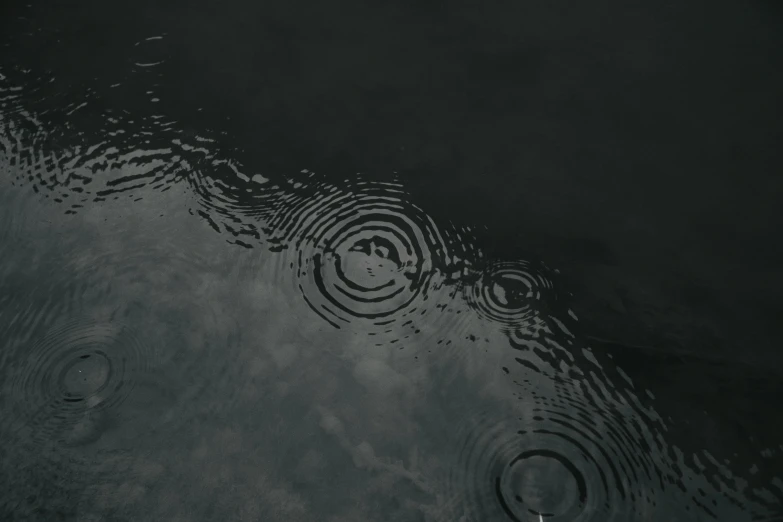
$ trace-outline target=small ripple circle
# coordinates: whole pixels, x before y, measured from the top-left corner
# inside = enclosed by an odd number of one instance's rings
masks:
[[[532,264],[524,261],[491,263],[482,273],[475,283],[467,288],[466,298],[469,304],[484,318],[509,326],[517,326],[534,320],[540,308],[554,297],[553,282],[544,273],[535,269]]]
[[[33,345],[27,355],[19,361],[12,375],[10,391],[14,401],[15,421],[31,427],[34,431],[45,430],[49,434],[39,433],[33,435],[47,438],[81,420],[86,413],[116,408],[127,399],[135,385],[138,374],[148,370],[154,355],[151,349],[130,329],[114,322],[98,323],[87,320],[77,320],[50,330],[43,338]]]

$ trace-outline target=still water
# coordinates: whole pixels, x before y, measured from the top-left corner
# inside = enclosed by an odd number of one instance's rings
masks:
[[[132,521],[145,520],[539,522],[680,521],[772,522],[782,520],[783,474],[774,466],[783,448],[758,442],[780,439],[780,432],[756,434],[730,423],[709,424],[709,440],[682,436],[690,421],[701,426],[710,420],[675,418],[653,389],[632,379],[601,340],[584,332],[563,271],[534,256],[514,257],[487,241],[486,226],[463,219],[461,207],[435,215],[391,161],[370,173],[351,171],[344,160],[301,154],[257,119],[259,142],[250,146],[253,122],[226,123],[202,86],[176,97],[173,86],[190,73],[195,84],[206,73],[180,56],[168,33],[183,28],[159,12],[121,16],[98,5],[78,9],[60,4],[10,13],[16,21],[0,67],[0,514],[2,520]],[[221,14],[169,10],[194,20],[204,38],[214,36]],[[236,53],[212,73],[236,80]],[[288,75],[286,58],[267,70],[269,83]],[[255,114],[280,111],[246,93]],[[264,47],[256,51],[275,64],[277,52]],[[83,52],[87,65],[65,52]],[[340,50],[362,52],[346,42]]]

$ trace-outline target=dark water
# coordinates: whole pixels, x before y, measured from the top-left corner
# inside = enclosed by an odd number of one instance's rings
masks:
[[[781,193],[781,11],[771,3],[562,4],[401,2],[397,4],[142,2],[6,3],[0,14],[0,520],[154,521],[679,521],[783,521],[783,360],[778,332],[783,284]]]

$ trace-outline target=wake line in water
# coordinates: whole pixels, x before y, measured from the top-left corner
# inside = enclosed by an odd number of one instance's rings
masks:
[[[127,198],[138,201],[149,190],[182,190],[196,195],[195,213],[232,243],[247,248],[263,247],[283,260],[279,266],[314,312],[336,328],[347,327],[374,337],[407,329],[414,335],[448,311],[464,323],[473,311],[480,320],[493,322],[506,334],[515,366],[503,366],[509,379],[519,384],[521,409],[528,412],[514,420],[504,413],[469,416],[462,410],[454,417],[468,420],[459,434],[460,460],[445,488],[466,494],[462,511],[477,521],[491,514],[517,521],[629,520],[656,513],[669,494],[682,498],[680,506],[697,505],[702,515],[721,520],[745,520],[770,513],[770,492],[743,491],[742,481],[716,462],[713,474],[725,477],[711,480],[687,467],[683,454],[665,441],[666,424],[654,410],[641,402],[631,388],[616,384],[569,329],[569,317],[556,317],[558,294],[551,271],[530,262],[490,260],[474,248],[468,231],[438,226],[423,210],[410,203],[403,187],[395,183],[370,183],[357,178],[337,187],[307,170],[290,177],[252,172],[221,150],[216,139],[182,131],[162,115],[104,114],[100,143],[67,127],[46,129],[24,106],[24,90],[0,82],[0,173],[13,185],[28,186],[44,197],[66,206],[65,214],[75,214],[85,205]],[[45,368],[57,367],[57,382],[22,383],[16,388],[46,395],[39,402],[46,404],[54,397],[101,398],[108,383],[125,375],[106,351],[90,351],[80,346],[80,353],[41,356]],[[532,373],[551,376],[554,391],[544,395],[524,382]],[[76,364],[92,376],[86,381],[71,385],[70,371]],[[566,485],[564,493],[556,495],[541,484]],[[123,400],[122,387],[101,401]]]

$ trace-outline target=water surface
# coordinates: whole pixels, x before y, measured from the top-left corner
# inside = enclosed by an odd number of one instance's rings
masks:
[[[697,279],[683,253],[677,278],[688,282],[675,300],[668,287],[644,298],[604,288],[645,275],[630,259],[634,244],[580,237],[581,209],[603,206],[593,192],[580,192],[594,166],[586,149],[600,146],[587,137],[571,140],[586,114],[598,116],[613,87],[584,106],[568,95],[580,83],[552,65],[548,55],[564,56],[584,68],[620,63],[628,74],[682,67],[633,39],[599,64],[579,53],[580,41],[597,37],[575,19],[597,13],[550,13],[496,6],[505,18],[466,6],[52,5],[6,7],[8,29],[0,63],[0,518],[9,520],[531,521],[783,521],[781,417],[774,412],[781,397],[779,356],[760,347],[776,342],[768,336],[762,307],[781,279],[769,246],[747,285],[762,278],[769,288],[736,306],[745,313],[710,300],[710,271],[721,275],[723,257]],[[778,45],[758,14],[725,4],[714,8],[722,16],[739,13],[757,26],[757,48],[771,55]],[[528,165],[523,172],[510,158],[527,156],[545,134],[563,144],[537,150],[541,158],[572,158],[558,167]],[[673,28],[692,20],[690,11],[619,15]],[[664,235],[670,224],[646,222],[643,209],[623,215],[630,235],[646,232]],[[647,233],[645,242],[663,250],[656,273],[666,274],[675,263],[665,259],[677,243]],[[683,228],[688,189],[666,185]],[[584,308],[605,303],[595,292],[605,291],[626,321]],[[612,221],[629,209],[610,205],[592,223]],[[555,199],[536,178],[570,186]],[[520,135],[505,129],[513,115],[527,115]],[[767,198],[746,220],[779,217],[766,207]],[[581,278],[580,265],[606,278]],[[766,151],[763,119],[756,152]],[[519,140],[517,145],[500,147],[498,138]],[[610,199],[613,188],[590,188]],[[549,34],[559,27],[567,46]],[[623,102],[609,107],[630,117]],[[407,27],[409,40],[389,27]]]

